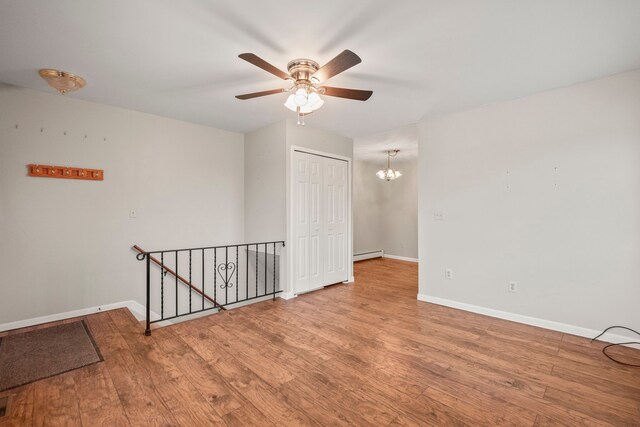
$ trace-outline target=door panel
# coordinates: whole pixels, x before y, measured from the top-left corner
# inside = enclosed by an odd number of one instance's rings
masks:
[[[323,187],[323,164],[324,158],[318,156],[307,154],[310,172],[309,177],[309,183],[311,190],[311,196],[309,206],[309,217],[310,219],[309,232],[311,243],[309,262],[310,267],[309,290],[324,286],[323,277],[323,267],[324,226],[322,219],[322,203],[323,197],[322,193]]]
[[[297,268],[297,273],[296,277],[298,282],[300,282],[301,289],[308,287],[307,283],[309,278],[308,271],[308,254],[307,249],[309,245],[308,245],[306,236],[299,236],[296,243],[297,253],[298,254],[296,262]]]
[[[348,270],[346,261],[347,251],[347,225],[348,169],[348,162],[325,157],[325,210],[326,226],[325,274],[324,283],[329,284],[336,283],[348,280]]]
[[[294,280],[293,287],[295,292],[303,292],[309,290],[309,281],[310,277],[309,266],[310,240],[309,229],[309,162],[308,155],[303,153],[294,152],[294,181],[293,185],[294,209],[294,245],[293,249],[294,253],[294,272],[293,276]]]

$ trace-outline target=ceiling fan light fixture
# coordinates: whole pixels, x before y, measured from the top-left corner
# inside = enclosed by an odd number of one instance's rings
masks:
[[[318,85],[360,63],[361,59],[356,54],[349,50],[345,50],[321,67],[317,62],[307,59],[301,58],[290,61],[287,66],[288,74],[252,53],[244,53],[239,55],[240,58],[288,82],[290,86],[283,89],[274,89],[235,96],[241,101],[284,92],[290,92],[284,106],[297,114],[299,124],[304,125],[304,115],[310,114],[323,106],[324,102],[322,95],[362,101],[368,100],[372,96],[372,91],[331,87]]]
[[[284,106],[294,112],[297,112],[297,106],[294,100],[295,96],[294,94],[290,94],[284,104]]]
[[[314,111],[318,109],[323,106],[324,102],[324,100],[320,99],[319,101],[315,103],[311,106],[311,110]]]
[[[308,96],[306,105],[309,105],[309,107],[314,108],[316,104],[317,104],[322,101],[319,95],[315,92],[311,92]]]
[[[294,112],[304,114],[309,114],[314,111],[320,108],[325,103],[317,93],[313,91],[306,96],[306,100],[304,104],[300,105],[296,102],[299,100],[298,96],[298,92],[302,90],[304,93],[299,95],[306,95],[307,93],[304,88],[300,88],[295,94],[290,94],[284,104],[285,107]]]
[[[302,114],[309,114],[314,111],[309,105],[304,105],[300,107],[298,108],[300,108],[299,112]]]
[[[294,100],[294,101],[297,106],[301,107],[307,104],[308,98],[308,94],[306,89],[302,87],[299,87],[295,93]]]

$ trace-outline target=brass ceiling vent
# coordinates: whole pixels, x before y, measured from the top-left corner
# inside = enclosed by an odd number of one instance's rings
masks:
[[[68,72],[56,70],[57,69],[39,69],[39,75],[46,80],[49,85],[55,89],[61,94],[63,94],[83,88],[86,84],[86,81],[81,77]]]

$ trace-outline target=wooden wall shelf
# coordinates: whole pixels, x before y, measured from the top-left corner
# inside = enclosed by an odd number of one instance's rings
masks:
[[[35,164],[28,164],[28,176],[66,179],[92,180],[101,181],[104,179],[104,170],[73,167],[59,166]]]

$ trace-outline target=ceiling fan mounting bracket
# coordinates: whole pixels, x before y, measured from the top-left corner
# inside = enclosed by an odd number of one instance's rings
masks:
[[[287,69],[292,78],[299,84],[311,85],[311,77],[320,67],[318,63],[314,61],[307,59],[296,59],[289,62],[287,66]]]

